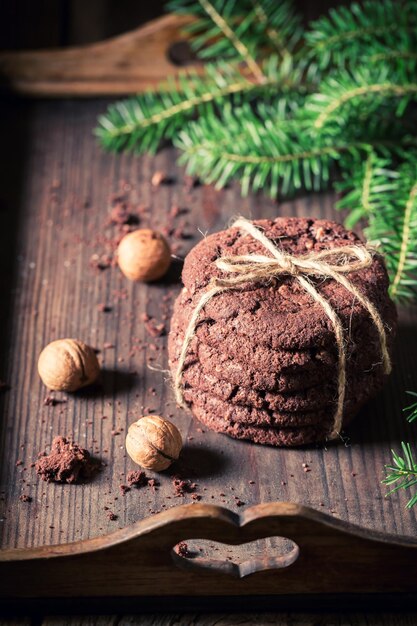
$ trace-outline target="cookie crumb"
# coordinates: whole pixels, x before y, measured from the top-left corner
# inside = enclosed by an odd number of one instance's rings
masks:
[[[133,487],[140,488],[148,485],[148,480],[149,480],[144,471],[138,470],[133,470],[128,472],[126,476],[126,480],[129,487]]]
[[[100,468],[100,463],[95,459],[93,459],[88,451],[65,437],[58,436],[53,439],[49,456],[44,451],[38,455],[38,459],[35,464],[35,468],[38,475],[46,482],[68,483],[70,484],[84,481],[90,479]]]
[[[179,542],[175,548],[175,550],[179,556],[186,558],[190,556],[190,552],[189,552],[187,543],[185,542]]]

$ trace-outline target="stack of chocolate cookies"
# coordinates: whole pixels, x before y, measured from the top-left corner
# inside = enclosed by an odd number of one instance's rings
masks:
[[[201,310],[181,371],[182,398],[197,419],[213,430],[259,443],[281,446],[294,446],[327,440],[333,428],[338,395],[339,360],[334,326],[324,310],[292,275],[284,275],[246,284],[213,296]],[[316,289],[336,312],[343,326],[347,361],[343,425],[347,424],[363,405],[380,390],[386,377],[381,356],[381,337],[367,309],[347,290],[333,278],[309,277]],[[175,378],[186,331],[192,314],[214,277],[225,278],[214,262],[222,257],[258,254],[272,256],[261,243],[237,227],[204,238],[186,257],[182,275],[184,287],[175,304],[169,339],[170,367]],[[330,221],[301,218],[279,218],[253,222],[279,249],[295,257],[348,245],[361,245],[359,238],[339,224]],[[377,310],[384,324],[388,351],[392,351],[397,317],[395,307],[389,297],[387,272],[382,257],[375,254],[369,267],[348,273],[348,279]]]

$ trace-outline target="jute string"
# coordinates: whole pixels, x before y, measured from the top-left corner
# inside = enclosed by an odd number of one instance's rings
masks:
[[[338,352],[338,367],[337,382],[338,392],[337,403],[329,438],[333,439],[340,435],[342,424],[346,385],[346,352],[343,327],[339,317],[331,305],[316,289],[308,277],[330,278],[336,281],[352,294],[368,312],[378,331],[384,372],[389,375],[391,368],[391,361],[388,351],[385,328],[377,310],[371,302],[347,279],[345,275],[368,267],[372,264],[374,250],[365,245],[348,245],[311,253],[301,256],[293,256],[281,250],[270,240],[250,221],[240,217],[232,225],[261,243],[273,257],[256,254],[221,257],[215,261],[216,267],[229,276],[222,278],[212,277],[205,293],[201,297],[191,316],[185,333],[174,381],[174,390],[177,402],[180,406],[184,405],[182,390],[182,380],[185,362],[189,347],[196,331],[200,313],[209,301],[218,294],[236,289],[248,284],[260,282],[283,275],[293,276],[311,296],[313,300],[320,304],[333,325]]]

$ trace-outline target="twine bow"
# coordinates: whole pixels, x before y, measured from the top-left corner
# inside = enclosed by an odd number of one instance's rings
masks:
[[[211,298],[220,293],[232,290],[248,284],[263,281],[283,275],[293,276],[316,302],[320,304],[333,325],[338,352],[338,399],[333,422],[329,438],[336,438],[341,432],[346,385],[346,353],[343,327],[339,317],[331,305],[316,289],[309,277],[331,278],[340,284],[353,295],[368,312],[378,331],[379,336],[384,373],[389,374],[391,370],[391,362],[387,345],[385,328],[378,312],[374,305],[347,279],[345,275],[368,267],[372,264],[374,250],[365,245],[349,245],[298,256],[293,256],[281,250],[270,240],[250,221],[240,217],[232,225],[261,243],[273,257],[257,254],[221,257],[215,261],[216,267],[229,276],[220,278],[214,277],[210,281],[208,291],[202,295],[190,319],[184,338],[174,381],[174,390],[178,404],[183,406],[182,381],[185,361],[190,343],[195,333],[200,312]]]

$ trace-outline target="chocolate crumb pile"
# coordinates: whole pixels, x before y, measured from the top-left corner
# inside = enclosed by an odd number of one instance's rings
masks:
[[[128,472],[126,479],[129,487],[134,487],[138,488],[143,487],[148,485],[149,479],[146,475],[144,471],[138,470],[133,470]]]
[[[187,479],[183,479],[177,476],[176,475],[173,479],[172,483],[174,487],[174,493],[176,497],[184,497],[186,494],[195,492],[197,485],[196,483],[191,481]]]
[[[61,436],[58,436],[53,439],[50,454],[41,453],[35,465],[36,472],[46,482],[68,483],[70,484],[84,481],[89,479],[100,469],[100,464],[97,460],[92,458],[89,452],[66,438]]]

